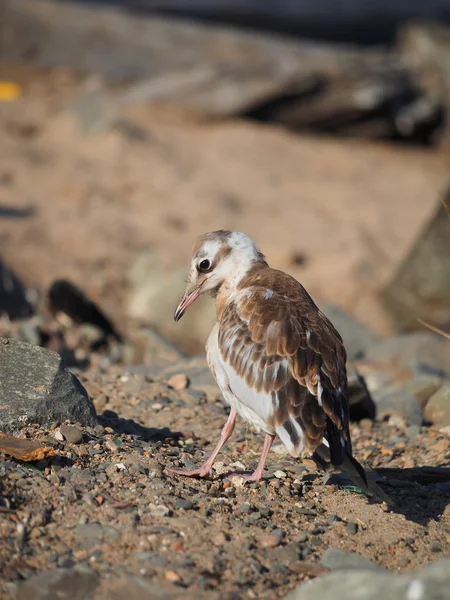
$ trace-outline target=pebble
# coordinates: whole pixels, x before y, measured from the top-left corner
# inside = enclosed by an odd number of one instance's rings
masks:
[[[431,552],[438,553],[436,552],[441,552],[442,548],[441,544],[437,541],[433,541],[430,546],[430,547]]]
[[[246,502],[244,502],[239,508],[237,511],[239,514],[249,514],[251,511],[252,507],[250,503]]]
[[[105,441],[105,447],[110,451],[114,453],[118,452],[119,448],[118,447],[114,442],[113,440],[109,440],[109,439]]]
[[[63,436],[69,443],[76,444],[80,443],[83,437],[83,433],[82,430],[75,426],[70,425],[62,424],[59,429]]]
[[[173,375],[167,382],[170,387],[175,390],[182,390],[187,388],[189,384],[189,380],[187,376],[185,374],[181,373],[179,374]]]
[[[65,441],[64,435],[62,433],[58,428],[54,433],[54,436],[56,440],[61,442]]]
[[[283,479],[287,476],[285,472],[280,470],[278,470],[273,473],[273,475],[278,479]]]
[[[176,583],[180,581],[181,581],[181,579],[180,575],[173,571],[166,571],[165,575],[165,579],[170,582],[172,583]]]
[[[353,522],[348,522],[347,524],[347,528],[348,532],[352,534],[356,534],[358,531],[358,524]]]
[[[241,488],[245,487],[246,480],[244,477],[240,476],[236,476],[231,479],[232,486],[233,486],[236,488]]]
[[[175,508],[180,508],[186,510],[192,510],[196,507],[195,506],[190,500],[188,500],[181,498],[177,498],[175,504]]]
[[[281,542],[282,536],[277,534],[267,534],[262,536],[259,541],[261,546],[265,548],[273,548],[278,546]]]

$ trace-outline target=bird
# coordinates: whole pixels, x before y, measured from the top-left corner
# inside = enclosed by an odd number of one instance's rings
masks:
[[[264,255],[249,236],[239,231],[217,230],[200,235],[194,245],[184,294],[173,315],[176,322],[201,295],[209,293],[215,300],[217,320],[206,343],[207,363],[230,410],[216,447],[203,465],[193,470],[168,468],[169,472],[190,477],[210,477],[218,454],[232,434],[238,414],[257,431],[265,434],[260,460],[254,472],[244,477],[256,483],[261,480],[270,448],[277,435],[294,459],[308,454],[320,470],[330,473],[340,470],[352,479],[367,495],[388,503],[390,499],[378,485],[368,479],[364,469],[353,455],[349,426],[349,406],[345,348],[341,336],[301,284],[289,274],[270,267]]]

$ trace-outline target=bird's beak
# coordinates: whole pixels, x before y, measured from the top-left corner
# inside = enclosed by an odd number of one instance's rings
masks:
[[[199,286],[191,292],[185,294],[182,298],[175,311],[174,316],[174,320],[177,321],[181,318],[190,305],[194,303],[195,300],[199,297],[201,290],[201,286]]]

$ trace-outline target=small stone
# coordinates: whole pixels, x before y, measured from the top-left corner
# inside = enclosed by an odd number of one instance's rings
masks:
[[[348,532],[352,534],[356,534],[358,531],[358,524],[353,522],[348,522],[347,524],[347,528]]]
[[[57,429],[54,434],[55,439],[61,442],[65,441],[64,435],[62,433],[59,429]]]
[[[172,512],[166,505],[162,504],[154,504],[152,503],[148,505],[148,510],[151,515],[156,516],[171,516]]]
[[[436,552],[441,552],[442,548],[441,543],[437,541],[433,541],[430,546],[430,547],[431,552],[438,553]]]
[[[174,571],[166,571],[165,574],[165,579],[168,581],[172,583],[176,583],[181,581],[181,578],[179,574],[178,574]]]
[[[268,534],[262,536],[259,541],[262,548],[273,548],[278,546],[281,542],[282,537],[281,535],[273,534]]]
[[[118,452],[119,448],[118,447],[114,442],[114,441],[109,439],[105,441],[105,447],[110,451],[114,453]]]
[[[239,514],[249,514],[251,511],[252,507],[250,503],[246,502],[244,502],[239,508],[237,511]]]
[[[233,487],[237,488],[241,488],[245,487],[246,481],[246,480],[244,477],[240,476],[236,476],[232,478],[231,482]]]
[[[285,472],[280,470],[278,470],[273,473],[273,475],[278,479],[283,479],[287,476]]]
[[[190,501],[182,498],[177,498],[176,502],[175,503],[175,508],[180,508],[186,510],[191,510],[195,508],[194,504]]]
[[[169,386],[175,390],[182,390],[187,388],[189,384],[189,380],[187,376],[183,373],[173,375],[167,382]]]
[[[83,437],[83,433],[78,427],[70,425],[62,424],[60,427],[60,431],[64,437],[69,443],[76,444],[80,443]]]

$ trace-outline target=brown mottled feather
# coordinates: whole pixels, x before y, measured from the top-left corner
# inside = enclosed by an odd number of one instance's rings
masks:
[[[219,329],[219,345],[223,359],[231,365],[237,374],[258,391],[271,394],[274,401],[274,409],[269,425],[274,427],[285,426],[292,439],[298,436],[290,422],[293,418],[299,423],[305,435],[305,449],[313,453],[325,437],[330,445],[331,462],[336,465],[342,463],[344,450],[351,452],[349,431],[346,364],[346,354],[340,335],[326,317],[319,310],[306,291],[295,279],[284,273],[267,267],[255,269],[239,283],[237,299],[225,306],[221,315]],[[317,398],[319,377],[322,388],[321,407]],[[256,369],[248,368],[254,364],[258,365]]]

